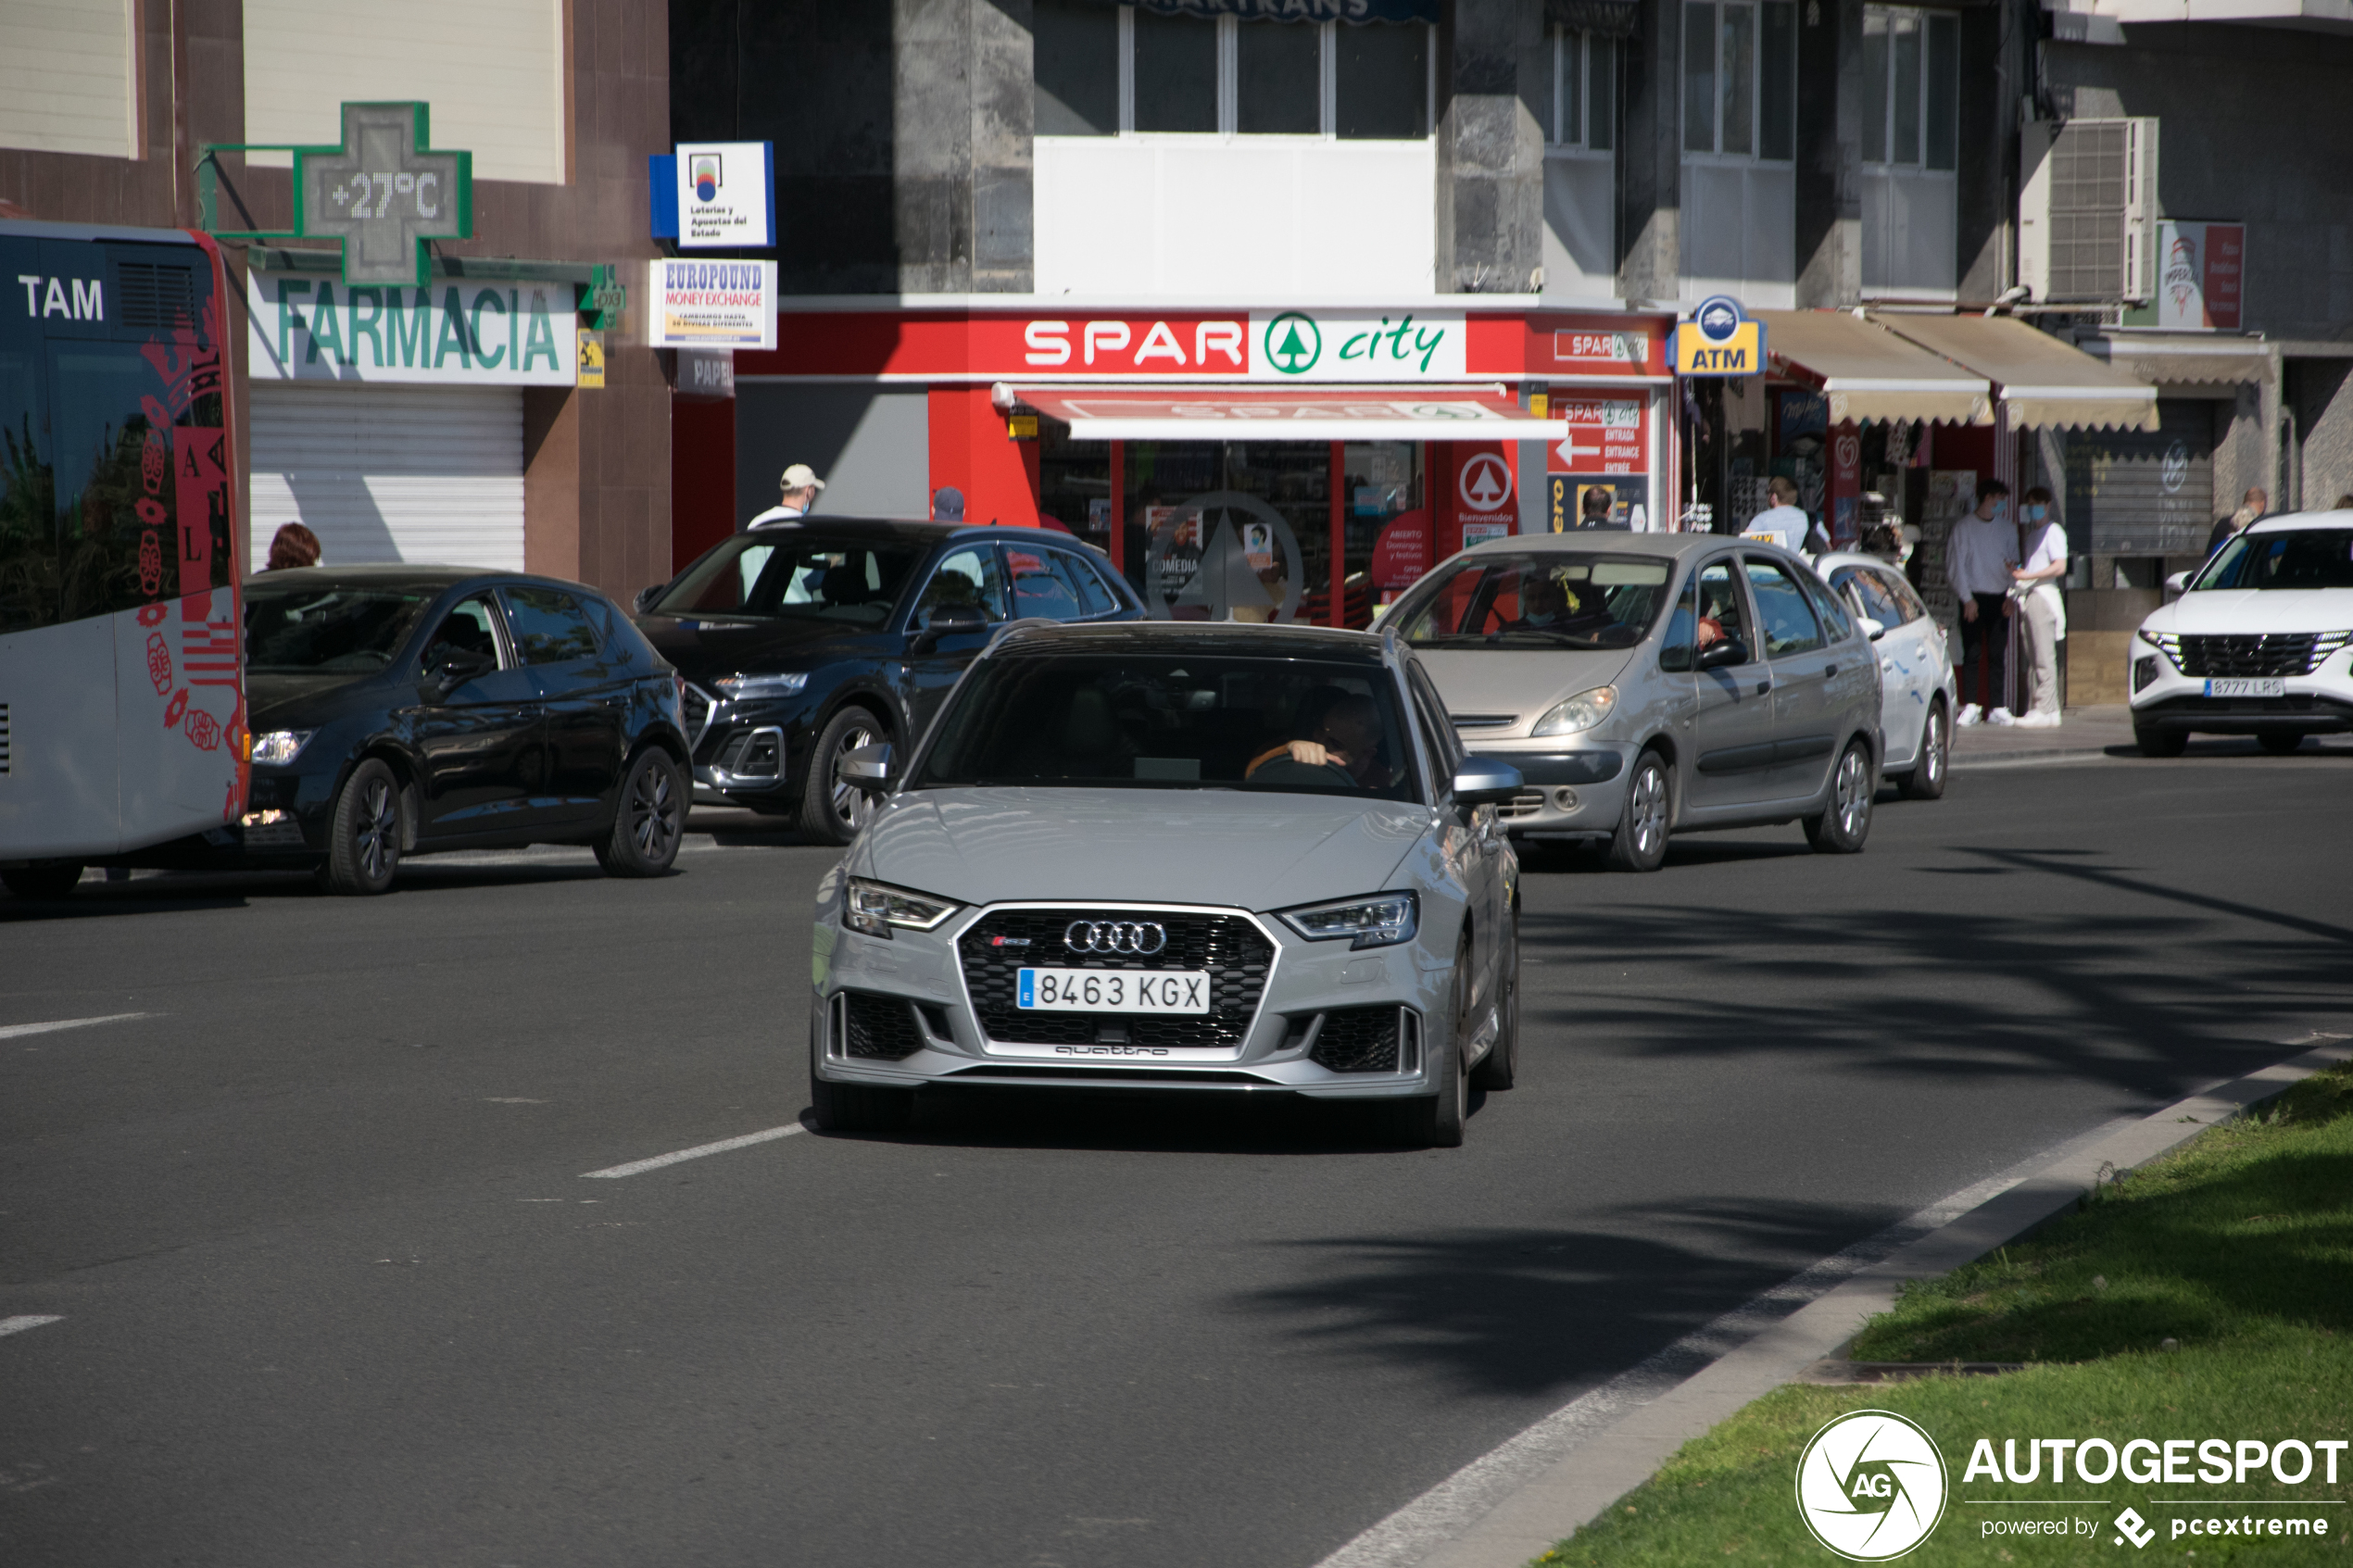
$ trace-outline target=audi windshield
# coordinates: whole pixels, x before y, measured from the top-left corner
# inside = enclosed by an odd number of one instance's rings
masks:
[[[1387,671],[1370,663],[1177,653],[1008,653],[979,663],[966,677],[910,783],[912,788],[1005,786],[1276,791],[1409,800],[1420,798],[1412,743]]]
[[[799,528],[773,528],[736,535],[700,559],[648,608],[648,613],[672,617],[823,620],[868,628],[880,627],[888,618],[921,552],[915,546],[825,539]]]
[[[1631,647],[1648,633],[1667,600],[1672,563],[1654,557],[1532,551],[1525,555],[1480,555],[1466,558],[1412,590],[1389,618],[1412,646],[1439,648],[1501,646],[1595,649]]]

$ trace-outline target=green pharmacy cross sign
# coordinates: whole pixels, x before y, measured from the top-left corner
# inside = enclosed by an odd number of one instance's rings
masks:
[[[472,232],[471,152],[432,150],[426,103],[346,103],[342,105],[343,142],[338,146],[208,145],[204,149],[204,201],[207,231],[225,238],[333,238],[341,242],[346,284],[426,286],[430,270],[425,241],[435,238],[469,238]],[[293,154],[294,230],[283,232],[223,231],[213,223],[217,151],[284,150]]]

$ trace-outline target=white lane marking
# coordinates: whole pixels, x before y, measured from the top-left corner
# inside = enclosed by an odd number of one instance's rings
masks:
[[[119,1014],[0,1026],[0,1039],[9,1038],[155,1016],[145,1012],[128,1012]]]
[[[806,1130],[799,1123],[785,1125],[692,1148],[583,1174],[584,1178],[622,1178],[691,1160],[741,1148],[799,1134]]]
[[[506,1104],[544,1104],[548,1102],[545,1099],[516,1097],[485,1097],[485,1102]]]
[[[0,1319],[0,1337],[61,1321],[63,1316],[29,1314]]]

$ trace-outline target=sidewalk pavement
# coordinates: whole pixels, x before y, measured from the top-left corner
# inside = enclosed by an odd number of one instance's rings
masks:
[[[2135,751],[2128,708],[2121,704],[2066,709],[2057,728],[2020,728],[1981,723],[1954,730],[1950,758],[1956,767],[1982,761],[2096,755],[2117,746]]]

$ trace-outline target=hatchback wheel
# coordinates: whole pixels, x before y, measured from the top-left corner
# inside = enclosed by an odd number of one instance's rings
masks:
[[[1903,793],[1907,798],[1925,800],[1940,798],[1944,792],[1949,756],[1949,722],[1941,699],[1931,703],[1924,723],[1914,768],[1903,782]]]
[[[1655,751],[1644,751],[1637,760],[1629,783],[1620,820],[1604,851],[1604,863],[1614,872],[1655,872],[1663,862],[1671,818],[1671,784],[1665,759]]]
[[[325,889],[335,894],[371,896],[386,892],[392,884],[401,851],[402,829],[398,783],[385,762],[370,757],[356,767],[336,799],[331,817],[330,853],[320,878]]]
[[[1856,853],[1863,849],[1869,827],[1875,784],[1869,756],[1863,741],[1851,742],[1836,764],[1825,809],[1821,814],[1804,819],[1803,824],[1808,841],[1818,853]]]
[[[1502,966],[1501,995],[1497,1004],[1498,1035],[1491,1048],[1470,1072],[1470,1086],[1488,1092],[1510,1090],[1516,1082],[1517,1037],[1519,1016],[1516,916],[1508,934]]]
[[[1459,1148],[1465,1137],[1469,1085],[1463,1047],[1472,1029],[1472,949],[1467,935],[1459,942],[1455,963],[1452,1030],[1442,1047],[1427,1044],[1429,1073],[1440,1085],[1438,1093],[1389,1103],[1393,1140],[1413,1148]]]
[[[623,775],[611,833],[594,846],[598,862],[610,875],[645,877],[661,874],[672,867],[681,845],[687,809],[687,792],[683,773],[674,759],[659,746],[650,746],[635,757]]]
[[[847,753],[887,738],[881,721],[865,708],[849,707],[837,713],[822,732],[812,753],[799,819],[801,830],[817,841],[848,845],[873,811],[873,798],[841,782],[836,771],[839,759]]]

